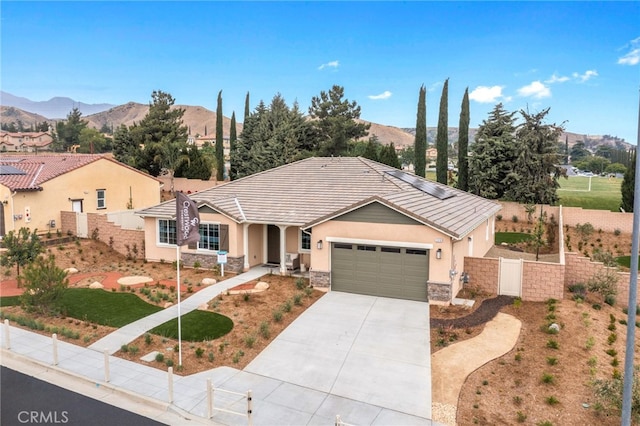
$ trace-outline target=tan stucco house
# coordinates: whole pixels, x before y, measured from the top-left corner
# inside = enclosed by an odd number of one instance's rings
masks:
[[[227,251],[227,270],[242,271],[257,265],[272,264],[282,273],[298,268],[308,269],[311,285],[342,291],[444,303],[450,302],[462,285],[465,256],[483,256],[494,243],[494,217],[501,207],[498,203],[430,181],[379,163],[359,158],[309,158],[208,189],[190,196],[199,204],[200,222],[200,241],[197,245],[181,247],[181,260],[187,264],[216,265],[219,250]],[[176,257],[175,201],[171,200],[136,212],[145,219],[145,251],[147,259],[153,261],[173,261]]]
[[[155,205],[161,201],[160,195],[161,181],[103,155],[78,154],[14,155],[0,155],[0,237],[10,231],[25,227],[43,232],[60,228],[61,211],[73,211],[79,213],[106,213]]]
[[[0,152],[26,152],[49,151],[53,142],[53,137],[47,132],[0,132]]]

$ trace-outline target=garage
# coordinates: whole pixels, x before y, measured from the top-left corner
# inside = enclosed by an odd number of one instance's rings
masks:
[[[421,301],[428,301],[427,284],[429,273],[429,249],[420,248],[400,247],[334,242],[331,246],[331,286],[332,290],[369,295]]]

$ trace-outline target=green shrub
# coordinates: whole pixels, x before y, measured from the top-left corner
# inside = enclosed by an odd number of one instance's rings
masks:
[[[617,333],[610,333],[607,340],[609,345],[611,345],[616,342],[617,338]]]
[[[129,348],[127,344],[123,344],[121,347],[121,352],[126,353],[128,353],[129,352]]]
[[[171,359],[167,359],[165,363],[167,367],[173,367],[174,365],[174,361]]]
[[[545,402],[549,405],[556,405],[560,402],[559,401],[555,396],[549,396],[545,398]]]
[[[281,310],[279,309],[272,311],[272,316],[274,321],[277,322],[281,322],[282,320],[283,314]]]
[[[613,357],[617,356],[617,351],[615,349],[611,348],[605,351],[609,356]]]
[[[302,290],[303,289],[308,285],[306,285],[306,281],[304,278],[300,277],[298,278],[297,278],[295,283],[298,290]]]
[[[556,365],[558,361],[556,357],[547,357],[547,364],[551,366]]]
[[[303,295],[299,293],[297,294],[295,294],[293,298],[293,302],[295,306],[301,306],[302,304],[302,299]]]
[[[553,375],[552,374],[544,373],[543,374],[541,380],[543,383],[548,384],[553,384],[555,379]]]
[[[149,333],[145,333],[144,337],[146,346],[147,345],[150,345],[153,341],[152,335]]]
[[[290,312],[292,308],[292,303],[290,300],[286,300],[281,307],[281,310],[284,312]]]
[[[520,411],[519,410],[516,414],[516,419],[518,423],[523,423],[526,421],[527,417],[528,416]]]
[[[248,335],[244,337],[244,342],[247,348],[251,348],[253,347],[256,340],[256,336],[254,335]]]
[[[268,322],[264,321],[262,322],[261,322],[259,330],[260,331],[260,335],[265,339],[268,339],[270,336],[270,326]]]
[[[558,341],[553,339],[549,339],[546,344],[546,347],[552,349],[559,349],[559,345]]]
[[[164,354],[160,353],[157,353],[155,357],[155,359],[156,361],[161,363],[164,362]]]
[[[130,353],[135,356],[139,351],[139,350],[138,346],[132,345],[129,348]]]

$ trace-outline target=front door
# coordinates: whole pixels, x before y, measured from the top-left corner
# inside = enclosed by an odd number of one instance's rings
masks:
[[[280,264],[280,227],[273,225],[268,225],[267,234],[267,262],[271,264]]]

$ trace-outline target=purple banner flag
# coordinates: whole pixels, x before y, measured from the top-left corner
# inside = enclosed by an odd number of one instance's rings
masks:
[[[199,214],[196,202],[192,200],[186,195],[180,192],[177,192],[176,197],[176,211],[177,245],[180,246],[187,244],[194,244],[198,242],[200,238],[199,231]]]

